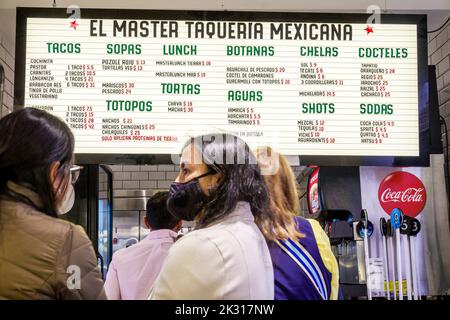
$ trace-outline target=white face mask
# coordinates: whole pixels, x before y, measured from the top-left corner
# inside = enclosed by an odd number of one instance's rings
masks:
[[[69,186],[68,184],[67,190],[61,202],[57,208],[56,209],[56,214],[61,215],[65,214],[71,210],[74,204],[75,198],[75,191],[73,185],[69,181]]]

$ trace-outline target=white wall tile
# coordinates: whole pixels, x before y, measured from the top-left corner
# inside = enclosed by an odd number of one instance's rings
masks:
[[[116,180],[131,180],[131,172],[114,172],[113,179]]]
[[[156,171],[158,170],[158,166],[156,165],[143,165],[140,167],[140,171]]]
[[[156,189],[157,187],[157,182],[155,181],[140,181],[140,189]]]
[[[173,181],[175,180],[178,175],[178,172],[166,172],[166,180]]]
[[[148,180],[149,178],[149,173],[147,172],[132,172],[131,176],[131,180]]]
[[[122,171],[123,165],[108,165],[109,168],[114,172],[118,172]]]
[[[162,180],[166,179],[165,176],[165,172],[161,172],[157,171],[159,172],[149,172],[149,178],[147,179],[152,180]]]
[[[123,181],[123,189],[139,189],[139,181]]]
[[[160,181],[162,180],[158,181],[157,185],[158,189],[169,189],[172,182],[170,181]]]
[[[140,166],[138,165],[123,165],[123,171],[140,171]]]
[[[113,189],[115,190],[119,190],[123,188],[123,181],[115,181],[117,180],[113,181]]]
[[[158,171],[174,171],[174,165],[158,165]]]

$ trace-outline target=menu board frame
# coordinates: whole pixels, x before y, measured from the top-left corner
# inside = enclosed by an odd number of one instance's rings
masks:
[[[321,155],[305,156],[299,155],[300,165],[345,166],[359,166],[363,165],[388,166],[429,166],[429,152],[430,138],[428,78],[427,63],[427,15],[406,15],[382,14],[380,23],[395,24],[417,24],[418,99],[419,146],[420,153],[419,157],[367,156],[329,156]],[[225,11],[191,11],[157,10],[100,9],[82,9],[81,11],[81,18],[94,19],[114,19],[181,20],[210,21],[247,21],[276,22],[298,22],[347,23],[359,23],[366,24],[369,14],[335,13],[279,12]],[[67,18],[68,15],[65,8],[21,8],[17,8],[16,23],[15,89],[15,109],[22,108],[24,104],[27,18]],[[149,149],[147,154],[120,154],[120,149],[117,154],[76,154],[77,162],[96,164],[104,163],[113,164],[156,164],[171,163],[171,155],[153,154]]]

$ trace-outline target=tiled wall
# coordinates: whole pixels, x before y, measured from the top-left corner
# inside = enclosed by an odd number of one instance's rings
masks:
[[[145,190],[168,189],[170,185],[175,179],[179,170],[179,166],[175,165],[111,165],[110,167],[114,173],[113,176],[113,186],[114,190],[118,190],[145,189]]]
[[[448,130],[450,130],[450,23],[447,23],[446,27],[434,33],[430,33],[428,36],[428,44],[429,64],[436,66],[436,73],[440,115],[446,120]],[[443,150],[449,154],[447,145],[447,148]],[[443,135],[443,140],[445,144],[445,139]],[[450,132],[448,132],[449,136]]]
[[[178,174],[179,165],[167,164],[165,165],[109,165],[113,172],[113,186],[114,190],[134,190],[138,189],[145,190],[167,190]],[[301,167],[297,166],[293,166],[294,172],[296,175],[300,174]],[[302,194],[306,189],[306,184],[303,183],[300,187],[299,193]],[[302,202],[302,210],[306,210],[306,204]]]

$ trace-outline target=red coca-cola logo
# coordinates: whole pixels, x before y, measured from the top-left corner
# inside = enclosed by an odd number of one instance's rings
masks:
[[[378,194],[378,198],[381,205],[385,212],[390,215],[393,209],[397,208],[401,209],[404,214],[410,217],[416,217],[423,209],[426,202],[426,190],[421,180],[414,175],[408,172],[397,171],[390,174],[384,178],[379,187]]]

